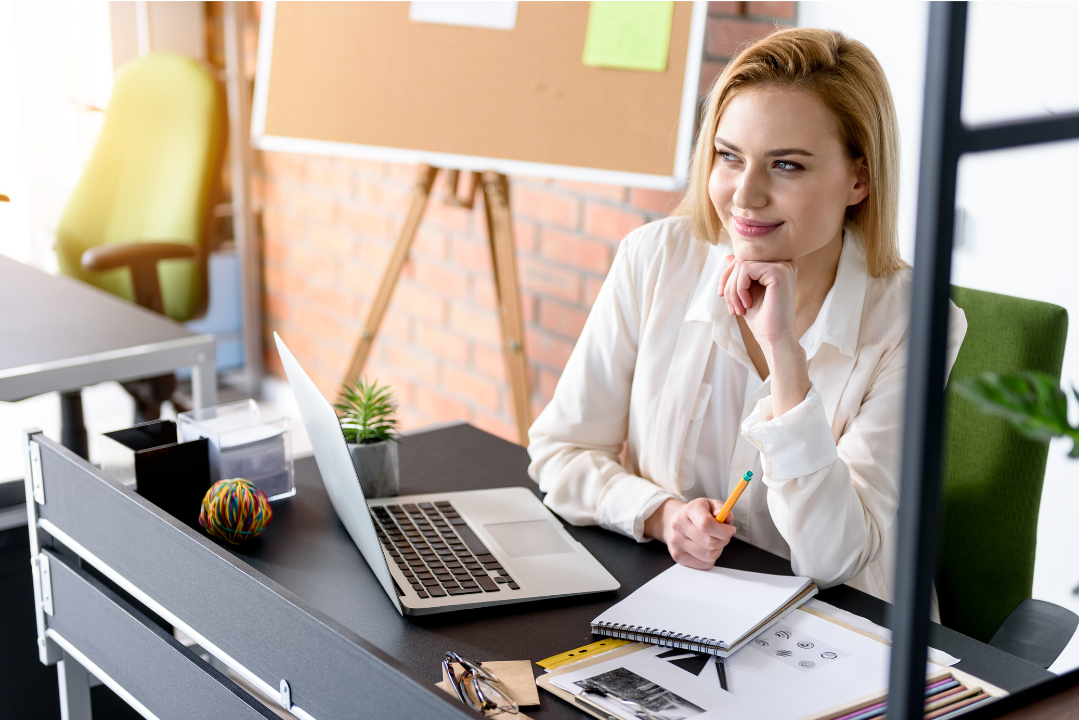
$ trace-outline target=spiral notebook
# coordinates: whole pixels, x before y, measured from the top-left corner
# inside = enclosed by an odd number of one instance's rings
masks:
[[[592,633],[623,639],[700,652],[724,657],[736,651],[817,593],[817,587],[810,578],[772,575],[717,567],[705,572],[676,564],[592,620]]]

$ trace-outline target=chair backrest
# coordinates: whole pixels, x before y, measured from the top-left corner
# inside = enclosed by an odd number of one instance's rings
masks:
[[[1049,445],[1024,438],[1003,419],[980,412],[970,401],[954,392],[953,385],[962,379],[988,372],[1000,373],[1035,370],[1060,378],[1068,323],[1066,309],[1050,304],[953,286],[953,300],[965,313],[969,327],[948,381],[941,536],[937,578],[942,624],[987,643],[1016,605],[1031,596],[1040,501]]]
[[[83,252],[94,246],[117,243],[162,242],[190,244],[198,249],[197,260],[165,260],[157,264],[166,315],[182,322],[204,313],[206,301],[206,240],[210,230],[227,129],[226,103],[221,85],[208,68],[194,58],[172,53],[154,53],[127,63],[117,74],[105,121],[91,155],[58,223],[56,248],[61,271],[130,300],[133,296],[130,275],[126,268],[96,274],[83,273],[80,263]]]

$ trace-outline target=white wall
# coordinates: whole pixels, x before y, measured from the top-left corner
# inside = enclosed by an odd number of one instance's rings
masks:
[[[16,66],[14,13],[14,5],[9,2],[0,2],[0,67],[8,70],[0,73],[0,193],[9,196],[13,202],[0,204],[0,253],[26,262],[30,261],[29,218],[25,201],[26,191],[25,165],[21,140],[22,134],[21,116],[18,110],[18,78],[10,69]]]
[[[1072,142],[965,157],[960,167],[957,204],[965,213],[965,229],[953,261],[954,284],[1055,303],[1068,309],[1072,319],[1063,371],[1065,382],[1079,384],[1079,231],[1072,216],[1079,203],[1079,142]],[[1027,2],[972,2],[969,18],[963,110],[963,121],[973,124],[1079,110],[1079,71],[1074,59],[1074,29],[1079,26],[1079,3]],[[900,234],[905,258],[913,259],[913,226],[925,67],[925,42],[929,7],[924,3],[892,2],[799,2],[799,26],[837,29],[865,43],[878,57],[889,79],[899,118],[903,147]],[[1079,610],[1079,597],[1070,592],[1079,582],[1079,525],[1074,519],[1079,503],[1079,462],[1064,458],[1071,445],[1058,440],[1051,446],[1040,517],[1034,596]],[[1053,668],[1057,672],[1079,666],[1079,641],[1076,637]]]
[[[0,104],[4,109],[2,123],[16,132],[0,135],[0,156],[13,161],[1,171],[11,186],[11,206],[1,211],[11,219],[0,238],[0,252],[51,270],[56,265],[52,251],[54,227],[101,126],[102,116],[85,108],[106,103],[111,90],[112,74],[109,62],[109,41],[107,2],[0,3],[0,17],[11,37],[0,52],[12,63],[4,65],[9,77],[0,86]]]
[[[55,273],[54,234],[58,219],[92,149],[104,117],[91,107],[106,108],[112,87],[113,69],[138,54],[136,2],[87,1],[11,2],[0,0],[0,67],[8,71],[0,75],[0,193],[11,196],[11,203],[0,205],[0,253]],[[202,2],[148,2],[149,50],[179,52],[201,58],[205,57],[205,8]]]

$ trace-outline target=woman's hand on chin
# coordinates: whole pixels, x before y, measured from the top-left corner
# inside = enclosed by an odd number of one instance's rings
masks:
[[[722,508],[723,502],[712,499],[702,498],[686,503],[670,497],[645,522],[645,534],[666,544],[673,559],[680,564],[696,569],[705,570],[712,568],[736,531],[733,525],[716,521],[715,515]]]
[[[798,341],[796,326],[796,304],[797,266],[791,261],[778,261],[770,262],[739,260],[732,256],[727,256],[728,264],[721,278],[719,293],[725,300],[730,314],[744,316],[746,322],[763,351],[768,354],[771,347]]]
[[[768,262],[740,260],[730,255],[720,283],[720,295],[725,298],[730,314],[737,316],[741,315],[760,348],[768,367],[771,384],[771,401],[773,417],[779,417],[805,400],[811,387],[806,354],[800,344],[796,323],[796,306],[797,266],[789,261]]]

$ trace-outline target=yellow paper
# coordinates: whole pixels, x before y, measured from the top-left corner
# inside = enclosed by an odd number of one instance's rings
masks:
[[[657,72],[665,72],[670,41],[674,3],[655,1],[624,2],[620,1],[590,2],[590,7],[582,63],[587,66]]]

